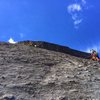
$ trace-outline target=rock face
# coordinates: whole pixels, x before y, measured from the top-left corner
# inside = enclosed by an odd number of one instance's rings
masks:
[[[65,53],[70,54],[70,55],[79,57],[88,59],[90,56],[90,54],[83,52],[79,52],[81,51],[74,50],[68,47],[62,46],[55,44],[45,42],[39,41],[33,41],[35,42],[31,41],[23,41],[18,43],[28,45],[41,48],[54,51]]]
[[[0,100],[100,100],[100,64],[99,62],[91,61],[90,59],[86,59],[84,58],[89,57],[90,54],[85,53],[70,49],[70,48],[48,43],[41,42],[23,41],[25,42],[20,42],[16,44],[2,43],[1,41],[0,46]],[[38,45],[36,44],[42,44],[40,45],[36,46]],[[69,50],[67,51],[65,53],[65,50]],[[80,54],[75,54],[75,53],[79,53]],[[63,51],[62,49],[64,49],[64,53]],[[82,54],[79,56],[77,55]]]

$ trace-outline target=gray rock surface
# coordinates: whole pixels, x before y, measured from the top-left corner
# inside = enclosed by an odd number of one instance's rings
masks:
[[[98,62],[92,61],[89,59],[79,58],[68,54],[55,51],[47,50],[45,49],[32,46],[26,45],[22,43],[14,44],[4,43],[0,43],[0,100],[100,100],[100,63]]]

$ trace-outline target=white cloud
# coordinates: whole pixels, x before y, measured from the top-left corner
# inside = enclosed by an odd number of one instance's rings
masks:
[[[68,12],[71,13],[77,11],[81,11],[82,9],[80,5],[81,4],[75,4],[77,3],[73,4],[72,4],[68,6]]]
[[[7,41],[10,43],[15,44],[16,42],[11,38]]]
[[[78,19],[80,20],[75,20],[74,23],[74,25],[79,25],[82,21],[82,19]]]
[[[72,19],[74,20],[79,19],[78,16],[78,14],[76,13],[72,15]]]
[[[86,0],[81,0],[81,2],[76,2],[76,0],[75,1],[75,3],[68,5],[67,10],[70,15],[71,15],[73,22],[74,28],[76,28],[77,26],[77,29],[82,22],[84,20],[82,16],[82,11],[83,13],[85,6],[86,8]]]

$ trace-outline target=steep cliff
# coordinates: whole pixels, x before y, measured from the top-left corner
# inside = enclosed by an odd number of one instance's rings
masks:
[[[1,41],[0,46],[0,100],[100,100],[100,64],[99,62],[91,61],[90,59],[86,59],[84,58],[89,58],[90,54],[85,53],[78,51],[70,49],[70,48],[58,45],[40,41],[36,42],[28,41],[23,41],[25,42],[20,42],[16,44],[2,43]]]

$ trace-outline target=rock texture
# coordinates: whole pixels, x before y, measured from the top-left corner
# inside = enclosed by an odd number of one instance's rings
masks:
[[[25,42],[20,42],[16,44],[3,43],[2,41],[0,44],[0,100],[100,100],[100,64],[99,62],[91,61],[90,59],[86,59],[84,58],[89,58],[89,54],[70,49],[70,48],[57,45],[49,43],[40,42],[24,41]],[[75,54],[75,53],[79,53],[80,54]],[[82,54],[79,56],[77,55]],[[69,50],[67,51],[64,50]]]
[[[81,51],[74,50],[68,47],[57,45],[59,44],[54,44],[41,41],[33,41],[35,42],[31,41],[23,41],[18,43],[28,45],[41,48],[54,51],[59,52],[70,54],[70,55],[79,57],[88,59],[90,56],[90,54],[83,52],[79,52]]]

